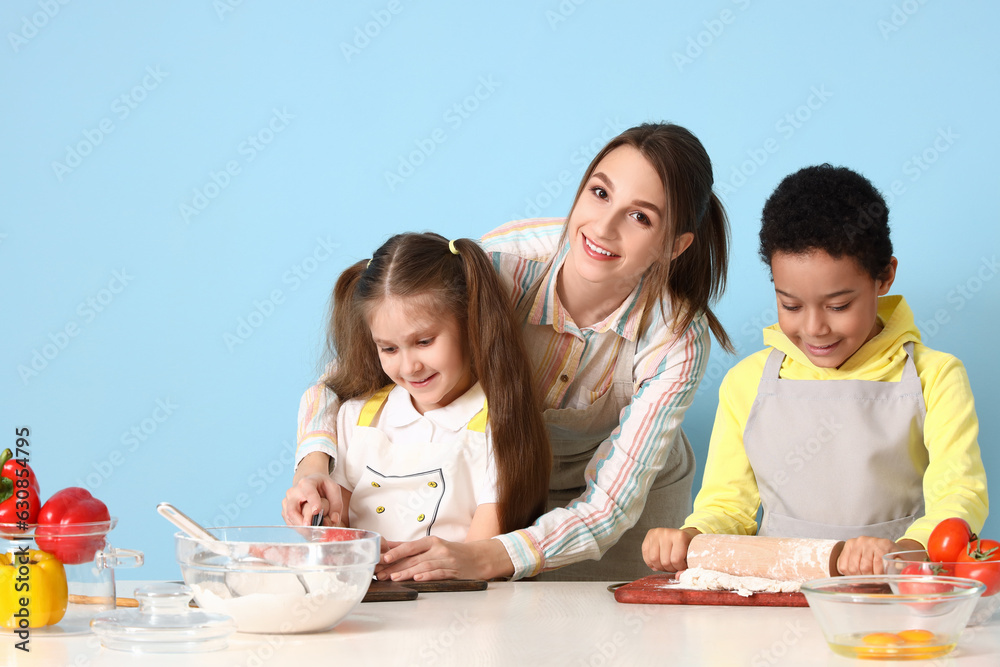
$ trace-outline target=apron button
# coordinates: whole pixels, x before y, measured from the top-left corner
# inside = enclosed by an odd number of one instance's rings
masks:
[[[563,382],[567,382],[569,379],[568,375],[564,374],[563,373],[560,377],[560,380]]]
[[[425,520],[425,516],[424,514],[420,514],[419,516],[418,514],[417,520],[418,522],[422,522]]]

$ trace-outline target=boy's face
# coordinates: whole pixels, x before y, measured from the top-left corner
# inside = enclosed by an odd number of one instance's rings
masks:
[[[887,293],[894,279],[896,259],[892,258],[884,279],[875,280],[851,257],[834,258],[820,249],[801,254],[775,253],[770,262],[777,300],[778,321],[781,331],[819,368],[838,368],[881,329],[877,319],[877,297]]]

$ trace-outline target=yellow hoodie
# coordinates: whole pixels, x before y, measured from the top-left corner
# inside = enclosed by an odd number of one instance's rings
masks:
[[[879,298],[878,318],[884,323],[884,329],[853,354],[840,368],[821,368],[812,364],[803,352],[782,333],[777,324],[764,328],[764,343],[786,353],[779,377],[796,380],[837,380],[848,379],[891,382],[900,381],[906,358],[904,343],[914,341],[913,360],[921,382],[926,409],[923,437],[930,461],[923,477],[925,515],[914,522],[903,536],[925,545],[932,529],[942,519],[954,516],[964,518],[978,534],[988,514],[987,482],[978,444],[978,421],[968,377],[962,363],[953,356],[923,346],[910,309],[900,295]],[[770,347],[747,357],[729,371],[720,387],[719,404],[712,434],[702,486],[694,502],[694,511],[683,524],[706,533],[756,534],[756,517],[760,502],[755,476],[744,451],[743,436]]]

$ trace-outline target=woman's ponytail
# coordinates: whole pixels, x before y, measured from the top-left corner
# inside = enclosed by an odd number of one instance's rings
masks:
[[[704,313],[710,329],[724,350],[732,354],[735,348],[720,321],[709,305],[723,294],[726,284],[730,237],[728,219],[722,203],[714,193],[710,192],[705,211],[697,225],[691,246],[669,264],[668,292],[677,314],[676,330],[685,331],[699,313]]]

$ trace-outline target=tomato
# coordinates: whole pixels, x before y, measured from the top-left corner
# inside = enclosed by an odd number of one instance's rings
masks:
[[[909,582],[901,580],[897,585],[900,594],[935,594],[948,592],[953,590],[954,586],[950,584],[922,581]],[[953,576],[952,566],[938,563],[913,562],[902,570],[901,575],[924,575]]]
[[[959,518],[953,517],[941,521],[933,530],[928,541],[927,550],[930,560],[937,562],[956,562],[959,556],[971,541],[977,539],[966,520]]]
[[[959,555],[955,569],[955,576],[978,580],[986,586],[985,596],[993,595],[1000,591],[1000,541],[979,539],[970,543],[964,552]]]

